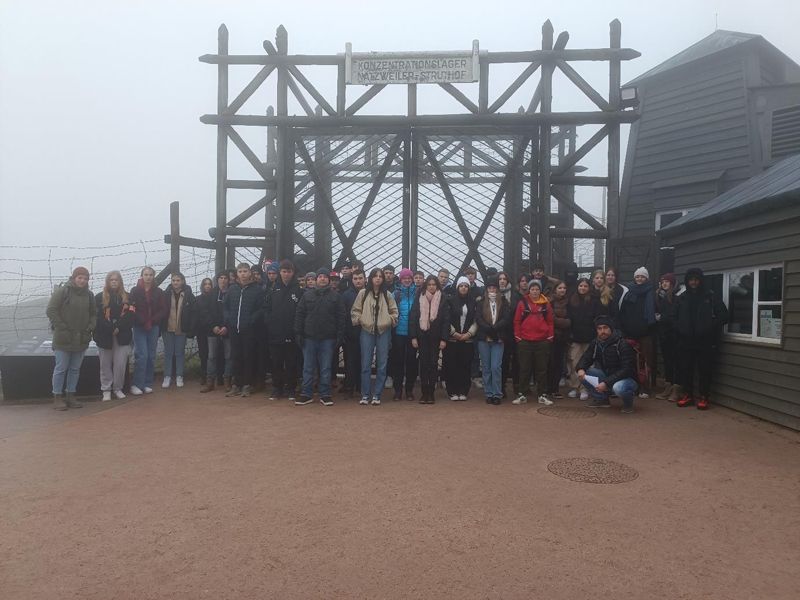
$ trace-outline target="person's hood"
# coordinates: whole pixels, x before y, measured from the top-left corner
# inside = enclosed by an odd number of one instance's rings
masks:
[[[694,267],[688,269],[684,278],[684,284],[688,290],[689,289],[688,282],[689,278],[694,277],[698,277],[700,280],[700,287],[703,287],[705,283],[704,274],[701,268]]]
[[[545,304],[549,303],[549,299],[543,294],[540,294],[539,298],[535,301],[534,300],[534,304]],[[530,295],[526,293],[526,297],[530,300]]]

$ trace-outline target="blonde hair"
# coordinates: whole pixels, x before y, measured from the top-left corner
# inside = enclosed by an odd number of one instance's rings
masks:
[[[105,283],[102,294],[103,305],[104,309],[109,307],[111,294],[109,282],[112,277],[116,276],[120,281],[119,295],[123,303],[128,303],[129,301],[128,294],[125,289],[123,280],[120,271],[115,270],[107,273],[105,279]]]
[[[613,292],[609,286],[605,282],[605,271],[600,269],[596,270],[592,273],[592,287],[594,284],[594,279],[598,274],[603,276],[603,280],[604,282],[602,287],[600,290],[600,301],[603,306],[608,306],[613,299]]]

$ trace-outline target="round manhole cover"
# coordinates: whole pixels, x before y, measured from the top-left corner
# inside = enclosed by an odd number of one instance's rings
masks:
[[[555,460],[548,465],[548,470],[555,475],[574,481],[585,483],[612,484],[629,482],[635,480],[638,476],[638,471],[626,465],[608,460],[596,458],[580,458],[567,458]]]
[[[543,415],[553,417],[569,419],[581,419],[590,418],[596,416],[596,411],[590,409],[578,407],[546,406],[538,408],[537,412]]]

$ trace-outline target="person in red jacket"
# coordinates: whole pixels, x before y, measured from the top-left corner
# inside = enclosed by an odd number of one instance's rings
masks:
[[[530,390],[530,375],[533,370],[537,389],[538,403],[548,405],[553,403],[546,395],[548,362],[554,335],[554,321],[552,308],[547,297],[542,294],[542,283],[538,280],[532,280],[529,284],[528,294],[522,297],[515,310],[513,325],[515,339],[518,345],[519,369],[518,396],[511,404],[519,405],[527,402],[527,395]]]

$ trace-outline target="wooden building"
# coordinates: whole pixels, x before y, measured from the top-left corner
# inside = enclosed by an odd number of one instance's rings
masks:
[[[765,172],[755,176],[667,226],[660,233],[663,242],[674,247],[675,272],[682,274],[690,267],[701,267],[706,274],[708,282],[729,307],[730,321],[724,330],[716,374],[712,390],[712,401],[785,426],[800,430],[800,251],[800,153],[780,161]]]
[[[608,251],[609,262],[620,268],[622,279],[630,279],[636,267],[646,265],[652,274],[660,271],[656,231],[759,173],[782,158],[800,151],[800,66],[758,35],[719,30],[623,86],[623,93],[629,96],[635,91],[640,103],[641,118],[632,125],[627,148],[619,206],[609,205],[609,222],[612,233]]]

